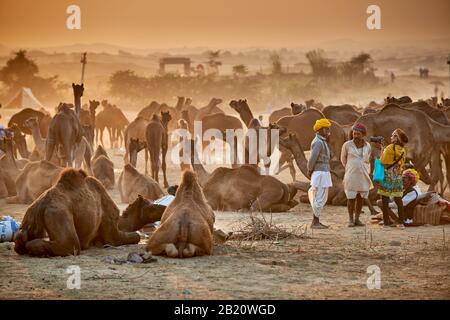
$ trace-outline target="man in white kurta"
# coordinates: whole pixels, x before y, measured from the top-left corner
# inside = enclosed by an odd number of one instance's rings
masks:
[[[363,139],[366,133],[366,127],[362,124],[358,123],[353,126],[352,131],[353,139],[348,141],[343,144],[341,152],[341,161],[345,169],[345,173],[343,183],[344,190],[347,198],[347,205],[349,216],[349,227],[360,226],[365,226],[359,219],[363,204],[364,199],[368,199],[369,191],[373,186],[370,176],[370,162],[371,148],[370,144]]]
[[[328,199],[328,190],[332,185],[330,170],[331,151],[327,143],[327,140],[330,135],[330,129],[331,123],[326,119],[317,120],[313,128],[316,133],[316,135],[311,144],[311,154],[307,164],[308,170],[311,180],[311,186],[308,192],[309,199],[313,213],[313,220],[311,226],[314,229],[325,229],[329,227],[320,223],[320,214]]]

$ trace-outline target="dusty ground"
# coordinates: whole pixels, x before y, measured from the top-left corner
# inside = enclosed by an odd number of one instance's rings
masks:
[[[156,263],[113,265],[102,261],[106,256],[121,257],[144,247],[145,239],[140,244],[113,248],[91,249],[76,257],[54,258],[32,258],[15,254],[12,243],[0,243],[0,298],[7,299],[194,299],[419,299],[450,299],[450,226],[421,227],[384,231],[374,223],[362,228],[347,228],[346,208],[327,206],[323,214],[323,222],[332,226],[329,230],[312,231],[309,226],[312,213],[308,205],[301,204],[286,213],[275,213],[271,216],[277,224],[290,228],[303,228],[305,236],[300,239],[274,242],[268,241],[240,243],[231,241],[215,246],[214,256],[181,260],[158,257]],[[216,212],[216,227],[227,232],[235,230],[248,213],[228,212]],[[81,269],[81,289],[67,289],[67,266],[78,265]],[[4,200],[0,200],[0,214],[10,215],[21,221],[26,210],[26,205],[7,205]],[[366,269],[372,265],[378,266],[381,271],[381,290],[369,290],[366,283],[369,276]],[[123,163],[121,150],[111,150],[109,153],[119,171]],[[177,183],[181,174],[177,166],[170,165],[169,184]],[[121,210],[127,206],[120,203],[117,187],[110,194]],[[285,172],[279,177],[284,181],[289,182],[289,175]],[[366,212],[361,219],[365,222],[371,219]],[[138,167],[143,170],[143,160],[140,156]]]

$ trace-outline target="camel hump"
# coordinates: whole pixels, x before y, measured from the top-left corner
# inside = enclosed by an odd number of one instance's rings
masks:
[[[197,180],[196,174],[190,170],[186,170],[183,174],[182,181],[183,186],[188,189],[189,188],[193,187],[196,184]]]
[[[139,172],[137,170],[132,164],[129,163],[124,166],[124,171],[130,172],[131,173],[138,174]]]
[[[45,170],[51,170],[56,168],[58,167],[54,164],[46,160],[41,160],[39,164],[40,167]]]
[[[85,179],[87,175],[85,171],[81,169],[67,168],[62,171],[59,179],[58,184],[64,185],[63,186],[67,189],[76,189],[80,187],[85,183]]]

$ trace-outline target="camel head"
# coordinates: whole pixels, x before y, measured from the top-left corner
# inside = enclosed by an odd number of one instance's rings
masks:
[[[185,106],[190,106],[192,102],[192,98],[186,98],[185,102]]]
[[[77,85],[73,83],[72,82],[72,86],[74,94],[75,97],[79,97],[83,96],[84,88],[84,84],[78,85],[77,83]]]
[[[238,100],[233,100],[229,102],[230,107],[240,114],[243,111],[247,109],[249,110],[250,109],[249,107],[246,99],[240,99]]]
[[[295,133],[289,133],[289,134],[287,137],[283,138],[281,138],[279,142],[281,146],[282,146],[292,151],[296,146],[300,146],[301,148],[301,145]]]
[[[170,115],[170,111],[161,111],[161,121],[166,128],[167,126],[167,124],[172,120],[172,116]]]
[[[70,103],[60,103],[57,108],[57,113],[60,112],[65,112],[69,110],[69,109],[73,109],[74,107],[74,105]]]
[[[32,129],[30,128],[32,128],[39,125],[39,122],[37,117],[30,117],[32,118],[28,118],[24,123],[24,127]]]
[[[211,101],[213,105],[217,105],[223,102],[224,101],[220,98],[213,98]]]
[[[103,99],[101,102],[101,106],[105,108],[106,106],[107,108],[109,104],[107,99]]]
[[[135,201],[128,206],[123,212],[118,225],[120,230],[125,231],[135,231],[141,229],[144,225],[148,224],[153,223],[160,220],[164,211],[166,207],[164,206],[154,204],[149,200],[144,198],[139,194]]]
[[[100,102],[95,100],[89,100],[89,110],[91,111],[95,111],[98,107],[100,104]]]
[[[274,123],[270,123],[268,129],[271,130],[279,130],[279,135],[282,136],[286,134],[287,132],[287,128],[279,125],[280,124]]]
[[[313,99],[309,99],[311,100],[306,100],[305,102],[307,109],[308,109],[314,106],[315,102],[315,100]]]
[[[306,110],[308,108],[304,105],[300,104],[296,104],[292,102],[291,104],[292,114],[295,115],[299,114]]]

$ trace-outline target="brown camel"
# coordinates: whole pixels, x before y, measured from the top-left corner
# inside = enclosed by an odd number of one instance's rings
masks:
[[[82,138],[82,130],[80,122],[75,112],[66,104],[63,103],[58,106],[59,111],[52,119],[49,126],[49,130],[46,145],[46,161],[51,161],[55,147],[58,148],[60,144],[62,146],[63,156],[62,162],[63,166],[72,166],[74,150],[77,144],[79,144]]]
[[[16,196],[7,199],[7,203],[22,203],[27,204],[31,203],[39,197],[39,196],[56,183],[63,168],[55,165],[52,163],[45,160],[40,161],[31,162],[26,165],[17,178],[15,183],[16,187]]]
[[[114,105],[109,104],[107,100],[103,100],[101,104],[103,108],[96,116],[95,121],[95,129],[96,143],[105,146],[103,139],[104,130],[107,129],[109,134],[110,144],[110,148],[113,148],[116,144],[119,148],[121,145],[120,139],[124,140],[123,139],[123,133],[125,129],[129,124],[128,120],[124,114],[121,109]]]
[[[289,185],[283,183],[274,177],[267,175],[261,175],[258,169],[253,166],[245,165],[235,168],[230,168],[220,167],[216,169],[211,173],[207,172],[201,163],[196,151],[191,152],[191,161],[193,169],[198,175],[200,184],[209,203],[214,210],[231,211],[235,211],[245,209],[252,211],[273,212],[284,212],[298,204],[292,200],[297,190]],[[194,146],[194,142],[191,142],[191,150],[195,150]]]
[[[450,126],[443,125],[433,120],[422,112],[405,108],[402,108],[395,104],[387,104],[380,112],[361,116],[357,121],[363,123],[367,128],[367,132],[368,136],[383,136],[386,141],[390,141],[391,133],[397,128],[401,128],[409,136],[409,141],[406,147],[407,154],[407,158],[412,160],[416,168],[420,173],[422,181],[430,185],[431,190],[434,187],[439,179],[439,168],[438,164],[440,151],[441,146],[450,143]],[[425,167],[428,163],[431,167],[431,179]]]
[[[333,186],[329,188],[328,195],[327,204],[342,206],[347,205],[347,199],[343,187],[342,173],[336,173],[333,168],[340,167],[335,165],[338,163],[331,163],[331,177]],[[301,145],[295,134],[291,134],[281,139],[280,140],[280,144],[291,151],[295,159],[297,165],[304,175],[308,177],[307,160]],[[366,201],[366,204],[372,213],[377,213],[372,204],[372,202],[376,200],[377,196],[377,189],[372,189],[369,193],[369,201]],[[310,186],[309,182],[305,182],[295,181],[292,186],[304,192],[308,192]],[[301,197],[302,202],[310,203],[306,194],[304,197]]]
[[[6,198],[9,197],[16,195],[15,185],[15,181],[13,181],[8,173],[1,167],[0,168],[0,199]]]
[[[163,191],[157,182],[150,177],[142,174],[137,171],[137,169],[130,164],[126,164],[124,168],[119,177],[118,184],[120,194],[122,203],[132,203],[140,194],[147,199],[154,200],[159,198],[164,195]]]
[[[28,119],[24,122],[24,127],[25,127],[31,130],[31,133],[34,141],[35,147],[35,148],[32,153],[34,153],[36,158],[32,159],[30,156],[30,160],[35,161],[41,160],[41,159],[45,158],[45,151],[46,139],[42,138],[39,127],[39,121],[37,117],[33,117]]]
[[[82,126],[84,129],[84,134],[92,147],[94,144],[94,140],[96,124],[96,110],[100,104],[100,102],[95,100],[89,100],[89,110],[83,109],[81,109],[80,118],[80,122]]]
[[[408,96],[404,96],[399,98],[391,97],[386,97],[385,100],[385,104],[400,104],[411,103],[413,102],[411,98]]]
[[[10,137],[5,137],[0,140],[0,149],[2,152],[2,156],[0,159],[0,166],[4,171],[8,175],[12,181],[16,181],[17,178],[21,171],[13,152],[13,139]]]
[[[139,195],[123,212],[119,220],[118,226],[120,230],[125,231],[136,231],[147,225],[161,220],[162,215],[166,208],[166,206],[155,204]]]
[[[288,132],[296,133],[297,136],[302,146],[303,150],[309,150],[311,143],[315,136],[313,128],[315,121],[325,117],[321,111],[314,109],[309,109],[300,114],[293,116],[287,116],[280,119],[277,123],[279,126],[287,128]],[[339,160],[342,146],[346,140],[346,135],[342,127],[336,122],[331,120],[331,135],[329,145],[334,157]]]
[[[92,170],[93,174],[103,185],[107,189],[113,189],[115,184],[114,169],[114,164],[109,158],[106,152],[100,144],[96,151],[92,160]]]
[[[131,139],[137,139],[140,141],[146,141],[146,128],[149,122],[149,121],[144,118],[138,115],[137,118],[129,124],[125,131],[124,135],[125,139],[125,147],[126,151],[124,157],[124,164],[130,163],[131,159],[130,158],[130,151],[129,144]],[[149,149],[145,148],[145,173],[148,174],[148,150]],[[131,162],[134,167],[138,164]],[[137,155],[136,160],[137,162]]]
[[[218,98],[212,98],[208,105],[202,108],[200,108],[194,118],[195,121],[202,121],[205,116],[217,113],[221,113],[224,114],[223,110],[221,110],[218,106],[221,102],[222,104],[222,99]]]
[[[45,138],[47,137],[48,127],[51,120],[51,117],[49,113],[43,109],[37,110],[30,108],[25,108],[12,116],[8,123],[8,127],[15,123],[23,133],[30,135],[32,134],[30,129],[24,126],[24,122],[28,119],[34,117],[38,118],[40,127],[40,132],[42,137]]]
[[[290,108],[284,108],[276,110],[271,113],[269,117],[269,123],[274,123],[278,121],[281,118],[285,116],[295,115],[300,113],[306,110],[308,108],[307,107],[301,104],[296,104],[292,102],[290,106]]]
[[[137,115],[137,117],[142,117],[149,121],[150,121],[153,115],[153,114],[157,114],[160,112],[160,108],[161,106],[158,102],[154,101],[152,101],[149,105],[142,109],[141,109]]]
[[[168,125],[172,118],[169,111],[165,112],[161,110],[161,120],[157,115],[153,115],[152,119],[149,123],[146,128],[146,139],[147,147],[149,151],[150,155],[151,169],[152,173],[152,177],[158,184],[159,182],[160,153],[161,153],[162,157],[162,161],[161,166],[163,173],[164,187],[169,187],[166,174],[166,156],[168,148]]]
[[[123,232],[118,229],[120,211],[99,181],[92,177],[87,176],[84,171],[70,168],[63,171],[56,185],[51,188],[27,209],[21,226],[15,237],[15,251],[19,254],[28,254],[32,256],[60,256],[77,255],[93,245],[100,246],[107,244],[115,246],[139,243],[140,237],[136,232]],[[43,240],[48,235],[49,240]]]
[[[183,174],[182,181],[176,193],[175,198],[169,205],[165,211],[161,219],[161,225],[152,235],[148,241],[146,249],[156,255],[161,255],[165,254],[169,257],[176,258],[186,258],[196,256],[211,255],[213,251],[213,227],[215,220],[215,216],[213,211],[206,201],[201,188],[194,173],[186,170]]]
[[[24,159],[28,159],[29,158],[31,154],[28,150],[26,139],[26,135],[21,131],[19,127],[16,123],[12,123],[10,127],[9,128],[13,133],[13,148],[15,157],[17,157],[17,150],[23,160]],[[24,124],[21,126],[24,127]]]
[[[362,115],[357,111],[355,106],[345,104],[343,105],[331,105],[324,108],[322,112],[327,119],[332,120],[338,123],[343,126],[348,125],[353,125],[357,119]]]

